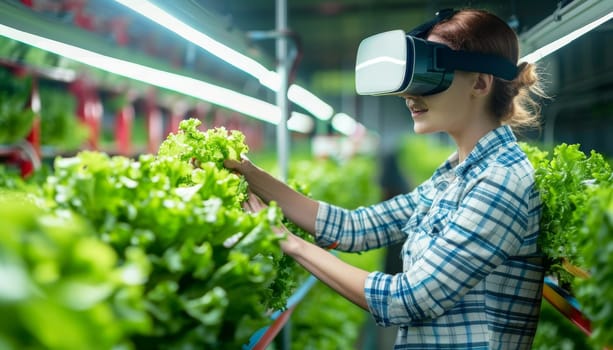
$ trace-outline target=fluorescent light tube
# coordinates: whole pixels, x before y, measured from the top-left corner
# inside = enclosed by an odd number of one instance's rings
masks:
[[[290,117],[287,122],[287,127],[291,130],[303,133],[309,133],[313,130],[315,125],[313,120],[310,116],[300,113],[296,112],[292,112]]]
[[[209,102],[273,124],[278,124],[281,118],[279,108],[272,104],[210,83],[184,76],[155,69],[134,63],[107,56],[67,44],[22,31],[0,24],[0,34],[9,38],[68,58],[121,76],[171,90]]]
[[[281,87],[279,74],[269,70],[258,62],[196,30],[149,1],[143,0],[114,0],[166,28],[214,55],[258,79],[261,84],[275,92]],[[312,114],[317,118],[323,120],[328,120],[333,115],[333,111],[332,107],[305,89],[295,84],[288,88],[288,99],[306,110]]]
[[[148,1],[142,0],[115,0],[125,6],[159,24],[189,41],[210,52],[230,64],[258,78],[263,77],[268,74],[269,70],[258,62],[227,46],[217,41],[203,33],[191,27],[180,20],[174,17],[159,7]]]
[[[329,105],[307,90],[299,85],[294,84],[289,87],[288,92],[288,96],[289,100],[304,108],[312,113],[317,118],[325,121],[331,118],[334,112],[333,108]]]
[[[334,129],[343,134],[349,136],[355,133],[359,125],[357,121],[348,115],[344,113],[338,113],[331,119],[331,124]]]
[[[570,43],[571,42],[576,39],[609,20],[613,18],[613,12],[609,12],[609,13],[598,19],[580,28],[575,30],[564,36],[544,46],[521,58],[520,61],[523,61],[533,63],[545,57]]]

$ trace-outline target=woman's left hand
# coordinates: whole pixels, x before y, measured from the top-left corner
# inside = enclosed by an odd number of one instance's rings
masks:
[[[247,200],[243,203],[243,209],[248,212],[256,213],[268,207],[268,205],[266,204],[256,195],[253,192],[249,191]]]
[[[323,282],[357,305],[368,311],[368,307],[363,289],[365,284],[366,279],[369,273],[348,264],[321,248],[300,238],[289,231],[283,224],[272,228],[276,233],[285,238],[280,241],[280,245],[283,252],[294,259]],[[249,196],[243,205],[244,209],[251,212],[258,212],[268,207],[258,196],[249,191]]]
[[[284,252],[289,254],[291,250],[296,244],[299,238],[289,231],[285,226],[281,224],[280,226],[273,227],[274,232],[281,237],[285,237],[281,242],[281,247]],[[248,198],[243,204],[244,211],[256,213],[268,207],[268,205],[266,204],[256,195],[253,192],[249,191]]]

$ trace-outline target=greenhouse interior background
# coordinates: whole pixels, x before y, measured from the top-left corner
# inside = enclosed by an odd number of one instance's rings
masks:
[[[0,198],[3,188],[39,194],[48,201],[75,194],[87,185],[78,182],[90,176],[116,176],[128,186],[118,169],[123,166],[111,156],[130,164],[143,155],[156,155],[167,138],[181,130],[182,120],[197,119],[201,131],[221,127],[242,132],[250,160],[289,183],[300,184],[311,197],[350,208],[367,205],[410,190],[426,179],[454,150],[452,141],[441,134],[415,135],[411,117],[404,101],[394,96],[359,96],[355,90],[355,57],[361,39],[390,29],[410,29],[432,18],[439,9],[473,7],[489,10],[505,20],[519,34],[521,57],[537,63],[548,98],[541,98],[542,128],[518,135],[519,140],[552,155],[557,145],[575,145],[587,158],[595,152],[613,165],[613,1],[579,0],[552,1],[506,0],[480,1],[369,0],[0,0]],[[53,289],[54,298],[76,298],[80,312],[64,311],[61,301],[30,300],[19,281],[35,276],[62,280],[61,268],[51,264],[53,253],[33,240],[31,251],[7,240],[0,244],[0,314],[9,313],[19,322],[0,321],[0,348],[104,349],[120,344],[129,348],[176,348],[323,349],[392,349],[395,331],[377,327],[369,315],[302,271],[296,277],[289,304],[273,313],[262,311],[255,296],[235,303],[215,310],[214,293],[185,305],[182,292],[173,302],[155,303],[173,294],[171,285],[148,285],[165,279],[163,272],[156,276],[158,261],[170,261],[170,250],[156,253],[155,259],[132,253],[132,263],[156,278],[124,285],[111,278],[100,295],[92,292],[90,283],[79,286],[86,297],[68,287],[88,268],[97,279],[117,273],[112,261],[124,261],[103,246],[93,262],[71,250],[75,259],[85,259],[62,288]],[[600,349],[613,338],[601,335],[613,332],[612,289],[601,295],[609,314],[592,314],[554,278],[545,290],[534,349]],[[339,257],[368,270],[396,271],[399,267],[397,246],[360,254],[337,253]],[[107,172],[66,176],[69,160],[84,151],[100,154],[89,158],[91,169],[108,166]],[[0,201],[0,222],[28,222],[25,216],[11,216],[11,206]],[[177,247],[175,264],[163,265],[170,271],[198,263],[183,259]],[[129,222],[138,239],[146,240],[147,234]],[[91,225],[108,228],[108,215]],[[40,221],[39,229],[54,237],[53,230]],[[31,261],[44,261],[38,268],[23,268]],[[109,211],[131,205],[118,200]],[[11,223],[5,237],[21,229]],[[607,215],[613,223],[613,205],[609,201]]]

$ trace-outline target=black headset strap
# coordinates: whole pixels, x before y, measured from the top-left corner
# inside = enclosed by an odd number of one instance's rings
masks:
[[[411,30],[408,34],[412,36],[420,38],[425,39],[428,32],[437,24],[453,16],[458,11],[451,9],[443,9],[436,12],[436,17],[429,21],[418,26]]]
[[[508,80],[512,80],[518,75],[517,66],[503,57],[492,55],[453,50],[447,47],[440,47],[435,49],[437,56],[437,65],[441,68],[453,70],[457,69],[472,72],[477,72],[490,74]],[[425,39],[430,30],[437,24],[451,17],[459,11],[452,9],[442,9],[436,13],[436,17],[429,21],[416,27],[407,34],[418,38]]]
[[[441,68],[456,70],[461,70],[471,72],[476,72],[490,74],[506,80],[511,80],[515,79],[518,73],[517,66],[510,61],[502,57],[494,55],[471,52],[453,50],[447,47],[436,47],[436,64]]]

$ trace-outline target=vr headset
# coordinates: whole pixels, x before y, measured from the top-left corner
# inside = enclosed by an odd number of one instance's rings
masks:
[[[419,26],[407,34],[402,30],[394,30],[381,33],[368,37],[361,42],[358,49],[355,69],[356,75],[355,79],[357,93],[361,95],[395,95],[406,94],[418,96],[432,95],[446,90],[452,82],[455,70],[485,73],[507,80],[513,80],[517,75],[517,66],[505,58],[499,56],[463,51],[453,50],[446,45],[426,40],[425,37],[434,25],[453,16],[458,11],[450,10],[443,10],[436,13],[436,18]]]

